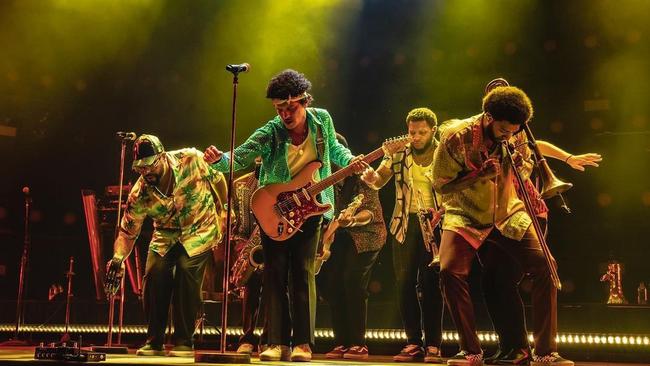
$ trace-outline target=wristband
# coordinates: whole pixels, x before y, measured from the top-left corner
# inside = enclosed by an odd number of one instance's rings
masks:
[[[564,162],[568,164],[568,160],[574,156],[571,154],[565,159],[565,161]]]

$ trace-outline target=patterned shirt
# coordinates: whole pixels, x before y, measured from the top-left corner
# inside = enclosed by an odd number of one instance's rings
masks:
[[[338,230],[345,230],[350,234],[358,253],[377,251],[381,249],[385,243],[387,234],[382,209],[379,198],[378,191],[371,188],[361,181],[358,176],[354,175],[345,179],[342,184],[335,184],[336,210],[336,216],[349,205],[353,198],[359,194],[363,194],[364,198],[357,212],[364,210],[369,210],[373,216],[372,221],[365,225],[341,228]],[[345,192],[348,188],[352,192]]]
[[[390,223],[390,232],[400,244],[404,242],[408,226],[409,216],[409,212],[413,211],[410,206],[414,195],[413,189],[412,168],[414,164],[413,157],[413,153],[411,147],[407,146],[406,150],[395,153],[390,156],[385,156],[381,164],[390,169],[391,173],[395,178],[395,182],[396,200]],[[438,147],[438,141],[433,139],[433,149],[432,154]],[[429,188],[433,193],[433,187],[430,183]],[[430,174],[424,174],[427,178],[431,176]]]
[[[278,115],[254,132],[247,140],[234,150],[234,170],[241,170],[251,165],[255,158],[261,155],[262,163],[259,180],[260,187],[274,183],[285,183],[291,181],[291,176],[287,161],[287,152],[291,142],[288,131]],[[348,165],[353,156],[350,151],[336,140],[336,134],[331,116],[325,109],[307,108],[306,122],[309,129],[309,138],[313,139],[314,146],[318,146],[317,139],[320,128],[323,140],[323,156],[319,156],[322,165],[319,171],[320,177],[328,177],[331,173],[331,163],[344,167]],[[219,161],[211,165],[221,172],[228,172],[230,161],[230,152],[225,152]],[[330,186],[321,192],[321,202],[334,206],[334,189]],[[329,210],[324,215],[327,219],[332,220],[333,210]]]
[[[458,178],[480,169],[487,157],[494,157],[500,160],[500,174],[493,180],[480,180],[463,190],[442,195],[445,214],[443,229],[456,232],[464,237],[473,247],[478,248],[495,226],[506,237],[520,241],[532,222],[526,211],[523,202],[517,197],[512,169],[501,144],[497,145],[492,153],[487,151],[484,143],[483,114],[465,120],[455,121],[442,132],[441,144],[434,156],[433,181],[435,189],[439,191],[442,186]],[[522,148],[518,150],[522,155],[526,170],[533,166],[530,160],[530,149]],[[524,177],[529,177],[530,171]]]
[[[224,178],[223,174],[211,168],[203,159],[203,153],[193,148],[164,152],[161,158],[166,160],[172,171],[174,182],[173,193],[169,196],[165,196],[156,187],[149,184],[140,176],[129,194],[125,211],[121,221],[120,234],[133,241],[139,236],[143,222],[147,216],[153,219],[154,230],[149,249],[164,257],[174,243],[179,242],[183,245],[189,256],[194,256],[202,253],[217,245],[221,238],[220,217],[222,213],[222,203],[217,195],[216,184]],[[222,198],[226,192],[220,192]]]

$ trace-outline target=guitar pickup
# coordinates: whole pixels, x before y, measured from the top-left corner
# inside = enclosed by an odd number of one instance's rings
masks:
[[[303,187],[302,192],[304,196],[307,201],[311,201],[311,197],[305,188],[304,189]]]
[[[291,195],[293,196],[292,197],[298,207],[301,207],[302,205],[302,204],[299,199],[297,195],[295,193]]]

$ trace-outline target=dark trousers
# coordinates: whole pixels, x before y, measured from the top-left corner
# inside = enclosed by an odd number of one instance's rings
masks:
[[[147,343],[158,346],[164,344],[164,334],[166,330],[170,301],[173,305],[173,323],[174,327],[173,342],[176,345],[192,346],[196,319],[201,303],[201,290],[204,273],[212,253],[210,250],[190,258],[181,243],[176,243],[164,257],[152,251],[148,252],[143,288],[144,305],[148,323]]]
[[[239,343],[262,344],[267,344],[268,340],[267,339],[268,335],[265,327],[260,338],[255,335],[254,332],[259,320],[259,317],[264,315],[261,304],[262,277],[262,273],[254,272],[244,287],[242,302],[242,326],[244,334],[240,338]]]
[[[512,349],[529,348],[526,325],[524,305],[519,292],[519,285],[525,273],[519,264],[497,245],[491,245],[487,243],[479,248],[478,254],[482,268],[482,288],[488,312],[492,321],[494,329],[499,338],[499,349],[506,351]],[[538,218],[542,227],[546,228],[546,219]]]
[[[320,231],[321,216],[309,218],[302,226],[301,231],[288,240],[279,242],[274,241],[263,233],[261,237],[264,253],[265,267],[263,275],[263,283],[262,296],[265,312],[265,326],[268,332],[270,345],[296,345],[308,343],[313,346],[314,338],[316,303],[316,290],[314,268],[314,264]],[[291,286],[288,285],[291,277]]]
[[[543,252],[531,226],[520,242],[506,237],[496,229],[492,231],[483,245],[495,245],[499,247],[519,265],[532,279],[533,330],[535,342],[536,354],[544,355],[557,350],[555,338],[557,331],[557,290],[553,285]],[[467,279],[476,250],[460,235],[452,231],[443,231],[440,253],[441,259],[441,285],[447,305],[460,336],[460,349],[476,354],[481,352],[481,346],[476,333],[475,316]]]
[[[378,256],[379,251],[358,253],[351,237],[345,230],[339,230],[336,235],[336,239],[331,248],[331,256],[324,265],[322,274],[327,278],[323,294],[330,306],[333,331],[336,345],[342,345],[348,347],[358,345],[365,345],[365,336],[367,321],[367,302],[369,294],[367,290],[373,266]]]
[[[433,256],[425,249],[422,235],[416,214],[411,214],[404,243],[399,243],[393,239],[393,262],[396,280],[401,315],[404,327],[409,344],[423,345],[422,337],[424,329],[424,345],[440,347],[442,340],[442,325],[443,301],[440,290],[440,283],[439,276],[435,268],[428,266]]]

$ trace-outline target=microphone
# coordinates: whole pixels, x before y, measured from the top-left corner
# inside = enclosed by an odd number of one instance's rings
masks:
[[[131,141],[135,140],[137,136],[135,132],[128,132],[118,131],[117,133],[116,131],[116,136],[125,140],[131,140]]]
[[[32,200],[30,192],[30,188],[27,186],[26,186],[22,188],[22,192],[23,192],[26,203],[26,204],[31,203]]]
[[[226,70],[235,74],[242,72],[248,72],[251,68],[250,64],[246,63],[241,63],[243,64],[229,64],[226,66]]]

